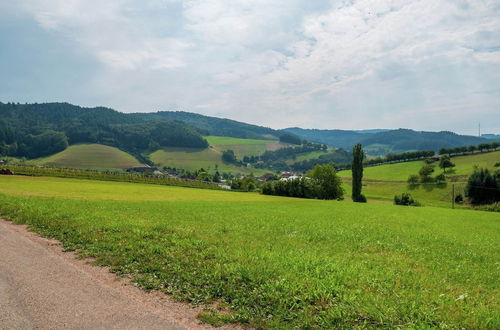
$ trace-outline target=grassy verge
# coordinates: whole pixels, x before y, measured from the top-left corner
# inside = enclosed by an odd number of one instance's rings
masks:
[[[112,271],[131,276],[142,288],[162,290],[181,300],[219,307],[203,315],[202,319],[213,323],[238,322],[260,328],[406,327],[498,328],[500,324],[498,275],[500,224],[496,213],[426,207],[412,208],[389,205],[301,200],[248,194],[147,185],[48,178],[36,188],[35,178],[0,177],[0,215],[19,223],[26,223],[41,234],[61,240],[67,249],[80,251],[81,256],[95,258],[97,264],[111,266]]]

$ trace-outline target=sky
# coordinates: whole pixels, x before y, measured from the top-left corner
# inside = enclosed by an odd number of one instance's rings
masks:
[[[407,128],[430,131],[448,130],[477,136],[480,121],[483,133],[500,133],[500,0],[185,0],[20,0],[0,2],[0,102],[67,102],[84,106],[107,106],[123,112],[147,112],[169,110],[183,110],[276,128],[293,127],[329,129]]]

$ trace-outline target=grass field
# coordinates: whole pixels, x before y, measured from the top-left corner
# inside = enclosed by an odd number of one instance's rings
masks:
[[[286,160],[286,162],[288,165],[292,165],[294,163],[317,158],[320,156],[324,155],[328,152],[318,151],[313,151],[315,152],[311,152],[299,155],[294,158],[290,158]]]
[[[418,174],[419,169],[424,165],[424,161],[413,161],[411,162],[407,162],[367,167],[364,170],[364,178],[372,180],[401,181],[406,181],[411,174]],[[494,169],[494,164],[500,161],[500,151],[485,153],[480,153],[472,155],[453,157],[452,160],[456,165],[451,171],[449,170],[448,176],[460,176],[472,174],[474,166],[484,167],[485,168]],[[342,177],[351,177],[351,171],[342,171],[338,173]],[[439,173],[443,171],[438,166],[437,161],[436,164],[435,173]]]
[[[277,141],[269,140],[242,139],[229,137],[211,136],[205,136],[211,147],[205,149],[175,148],[164,148],[151,153],[150,158],[154,163],[160,166],[165,166],[179,168],[193,171],[202,168],[211,172],[215,172],[216,168],[221,172],[239,173],[261,175],[270,171],[260,169],[240,167],[230,164],[224,163],[221,157],[224,150],[232,149],[237,157],[240,161],[244,156],[259,155],[263,153],[267,150],[276,150],[289,145]]]
[[[222,153],[222,151],[230,149],[234,151],[237,158],[241,159],[245,156],[255,156],[263,154],[266,151],[273,151],[291,145],[284,143],[280,143],[279,141],[271,140],[242,139],[229,137],[211,136],[206,136],[204,137],[213,148],[218,151]]]
[[[268,172],[260,169],[241,167],[223,162],[221,157],[222,153],[211,147],[204,149],[176,148],[165,148],[154,152],[150,154],[150,159],[161,167],[166,166],[193,171],[202,168],[213,174],[217,169],[219,172],[242,173],[259,175]]]
[[[100,169],[124,169],[136,166],[143,166],[140,162],[131,155],[116,148],[98,144],[80,144],[69,146],[66,150],[48,157],[33,160],[26,162],[29,164],[73,168]]]
[[[463,193],[466,183],[466,177],[473,172],[474,166],[495,169],[494,164],[500,161],[500,151],[487,153],[454,157],[451,160],[457,165],[451,170],[447,169],[447,176],[450,180],[444,184],[421,184],[411,188],[406,182],[409,176],[413,174],[418,174],[419,169],[425,164],[423,161],[417,161],[391,164],[368,167],[364,169],[363,193],[367,198],[384,201],[392,201],[395,194],[400,194],[404,192],[408,192],[421,203],[428,206],[451,207],[452,193],[452,188],[454,184],[456,194]],[[337,174],[344,179],[346,191],[350,194],[350,185],[351,171],[342,171]],[[435,163],[436,166],[434,176],[442,172],[437,163]],[[461,207],[459,204],[454,207]]]
[[[361,204],[348,202],[303,200],[253,194],[148,185],[51,178],[0,176],[0,215],[19,223],[27,223],[38,233],[61,240],[67,249],[80,251],[81,256],[95,258],[96,264],[110,266],[113,272],[130,275],[142,288],[159,290],[173,294],[176,299],[209,305],[199,318],[212,323],[237,322],[259,328],[348,328],[352,327],[467,328],[500,328],[498,245],[500,237],[500,220],[497,213],[427,207],[414,208],[378,203]]]

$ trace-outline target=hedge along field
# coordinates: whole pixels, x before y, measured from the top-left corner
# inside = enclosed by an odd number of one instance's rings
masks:
[[[379,204],[305,200],[250,194],[148,185],[63,179],[42,178],[47,182],[34,184],[38,178],[0,177],[0,215],[15,222],[30,224],[32,230],[60,240],[67,249],[80,251],[81,256],[95,258],[97,264],[110,266],[113,272],[130,276],[144,289],[157,289],[171,294],[178,299],[212,306],[199,316],[210,323],[237,322],[259,328],[406,327],[500,328],[498,246],[500,236],[500,221],[496,213],[426,207],[416,208]]]

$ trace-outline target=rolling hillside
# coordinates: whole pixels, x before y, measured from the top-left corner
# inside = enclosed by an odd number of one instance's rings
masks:
[[[224,136],[249,139],[276,139],[280,136],[280,131],[265,127],[249,124],[228,119],[206,116],[199,114],[181,111],[160,111],[162,112],[150,113],[138,113],[132,114],[138,118],[147,120],[156,119],[163,119],[180,121],[198,129],[203,134],[207,135]]]
[[[241,159],[245,156],[255,156],[263,154],[266,151],[273,151],[281,148],[290,146],[289,144],[278,142],[280,141],[272,140],[246,139],[234,138],[230,137],[212,136],[205,136],[204,138],[208,141],[209,145],[219,152],[230,149],[234,151],[237,158]]]
[[[143,166],[140,162],[131,155],[116,148],[98,144],[79,144],[77,145],[72,145],[63,151],[48,157],[28,161],[28,164],[44,165],[51,166],[72,168],[93,169],[124,169],[137,166]]]
[[[410,175],[417,174],[419,170],[425,163],[422,161],[416,161],[368,167],[364,168],[363,185],[363,193],[367,198],[391,202],[395,194],[400,194],[404,192],[408,192],[419,201],[428,206],[436,206],[451,207],[452,186],[455,185],[456,194],[463,193],[467,176],[473,172],[475,166],[486,168],[491,170],[495,169],[494,165],[500,161],[500,151],[485,153],[454,157],[451,159],[456,165],[452,170],[448,169],[446,175],[448,179],[447,183],[443,184],[421,184],[411,187],[407,184],[407,180]],[[351,189],[351,171],[345,170],[338,173],[345,183],[345,188],[349,196]],[[437,163],[435,169],[434,176],[442,172]]]

